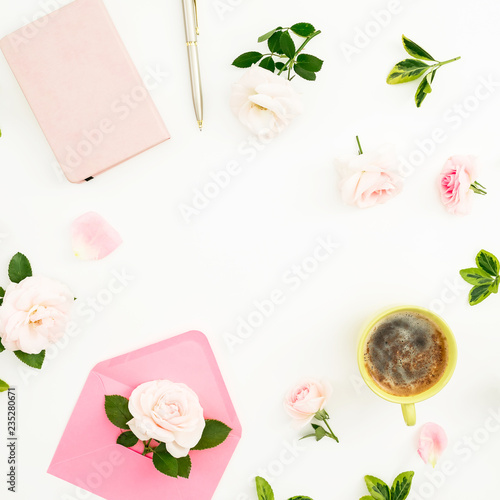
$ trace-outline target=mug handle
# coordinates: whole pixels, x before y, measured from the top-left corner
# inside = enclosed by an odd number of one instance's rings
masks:
[[[406,422],[407,426],[414,426],[416,423],[416,414],[415,405],[413,404],[403,404],[402,406],[402,410],[405,422]]]

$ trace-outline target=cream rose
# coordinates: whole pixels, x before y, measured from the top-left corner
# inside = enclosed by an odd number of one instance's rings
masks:
[[[300,96],[294,89],[288,80],[256,65],[249,68],[238,82],[234,84],[230,102],[231,109],[241,122],[255,134],[278,134],[282,132],[293,118],[302,112],[303,107]]]
[[[38,354],[64,336],[66,326],[69,320],[74,298],[70,291],[65,285],[45,277],[27,277],[18,284],[12,283],[7,287],[2,306],[0,306],[0,337],[6,350],[13,351],[19,350],[29,354]]]
[[[159,442],[165,443],[167,451],[177,459],[186,456],[193,447],[200,441],[205,425],[203,409],[195,392],[183,383],[176,383],[166,380],[158,380],[141,384],[133,391],[129,400],[129,411],[134,417],[128,424],[131,431],[142,441],[153,439]]]
[[[318,412],[324,409],[326,403],[332,392],[331,387],[328,383],[325,383],[309,378],[289,391],[285,398],[284,405],[286,411],[294,420],[297,427],[303,427],[310,423]]]

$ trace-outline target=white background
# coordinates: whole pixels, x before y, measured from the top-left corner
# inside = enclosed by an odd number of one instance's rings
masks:
[[[342,50],[373,18],[372,12],[387,9],[387,1],[359,2],[230,0],[200,2],[200,47],[206,103],[204,132],[198,132],[191,102],[180,1],[105,2],[141,74],[158,67],[168,75],[151,92],[173,139],[83,185],[71,185],[56,171],[54,157],[4,58],[0,56],[0,184],[1,216],[0,285],[6,286],[8,261],[18,250],[29,256],[35,272],[67,282],[83,308],[106,287],[114,272],[126,271],[134,280],[92,319],[80,313],[81,331],[34,376],[10,353],[1,354],[0,377],[17,387],[19,402],[19,499],[80,499],[75,487],[45,473],[89,371],[96,363],[195,328],[209,336],[245,433],[213,499],[220,500],[254,500],[256,496],[251,480],[258,472],[270,479],[278,500],[305,493],[315,500],[354,500],[366,494],[362,476],[374,474],[389,482],[404,469],[416,472],[412,497],[448,500],[497,497],[500,432],[483,430],[491,411],[500,413],[500,385],[498,316],[500,297],[494,296],[473,309],[467,304],[467,288],[458,275],[459,269],[472,266],[481,247],[500,255],[498,220],[500,173],[498,138],[499,85],[472,112],[475,91],[483,78],[500,82],[498,60],[500,4],[493,0],[419,0],[402,3],[385,28],[370,25],[372,38],[349,62]],[[362,323],[381,308],[400,303],[437,308],[454,329],[459,345],[459,362],[454,378],[441,394],[417,406],[417,428],[406,428],[399,408],[376,397],[360,383],[356,362],[356,344]],[[228,103],[232,83],[244,73],[229,64],[241,52],[258,49],[256,37],[274,27],[301,21],[311,22],[324,33],[309,44],[308,50],[326,61],[316,83],[293,80],[305,103],[305,110],[281,136],[268,145],[249,146],[250,135],[231,114]],[[359,134],[366,152],[390,142],[402,159],[408,159],[420,141],[428,140],[437,127],[447,136],[406,179],[404,193],[387,204],[365,211],[343,205],[338,194],[334,157],[356,152],[355,135]],[[282,408],[282,396],[291,385],[308,375],[328,379],[335,389],[328,408],[341,443],[304,441],[294,459],[283,453],[301,433],[293,430]],[[440,204],[435,181],[444,162],[452,154],[477,154],[481,164],[480,182],[490,188],[488,197],[477,197],[472,216],[450,216]],[[418,111],[413,103],[415,84],[388,86],[384,81],[392,65],[406,56],[400,41],[403,32],[443,61],[461,54],[462,60],[439,70],[433,92]],[[89,210],[97,211],[116,227],[125,241],[119,250],[101,262],[81,262],[72,255],[69,233],[71,221]],[[430,482],[431,469],[416,455],[419,427],[430,420],[444,426],[451,442],[440,464],[450,461],[452,472],[435,487]],[[179,210],[210,182],[210,173],[222,170],[234,160],[242,171],[188,224]],[[286,299],[242,344],[230,349],[225,339],[274,289],[282,290]],[[312,255],[320,237],[330,237],[341,246],[294,290],[283,278],[289,269]],[[0,35],[6,35],[43,12],[43,2],[25,0],[2,5]],[[0,450],[6,431],[6,397],[0,405]],[[6,453],[0,452],[1,478],[6,470]],[[462,119],[454,105],[471,109]],[[1,498],[7,497],[5,479],[0,482]]]

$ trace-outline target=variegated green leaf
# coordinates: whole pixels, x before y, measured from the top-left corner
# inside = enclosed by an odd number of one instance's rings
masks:
[[[368,489],[374,500],[391,500],[390,490],[387,484],[383,481],[373,476],[367,475],[365,478],[366,485]]]
[[[414,59],[406,59],[396,64],[387,77],[387,84],[397,84],[409,82],[417,79],[425,73],[431,66],[422,61]]]
[[[402,473],[397,476],[393,483],[391,491],[391,500],[405,500],[408,496],[410,492],[412,481],[414,475],[414,471],[407,471]]]
[[[477,285],[479,286],[474,286],[471,290],[469,294],[469,302],[471,306],[477,305],[486,299],[492,292],[490,285]]]
[[[488,285],[493,283],[494,279],[487,273],[483,270],[478,268],[469,268],[460,271],[460,276],[468,283],[474,285]]]
[[[422,59],[432,61],[436,61],[430,54],[417,44],[408,38],[404,35],[402,36],[403,44],[404,48],[409,55],[418,59]]]

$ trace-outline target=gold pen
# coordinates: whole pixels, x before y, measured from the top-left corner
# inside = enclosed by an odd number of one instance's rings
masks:
[[[199,34],[197,0],[183,0],[183,7],[187,48],[191,82],[191,86],[194,108],[197,121],[201,132],[203,125],[203,98],[199,60],[197,38]]]

